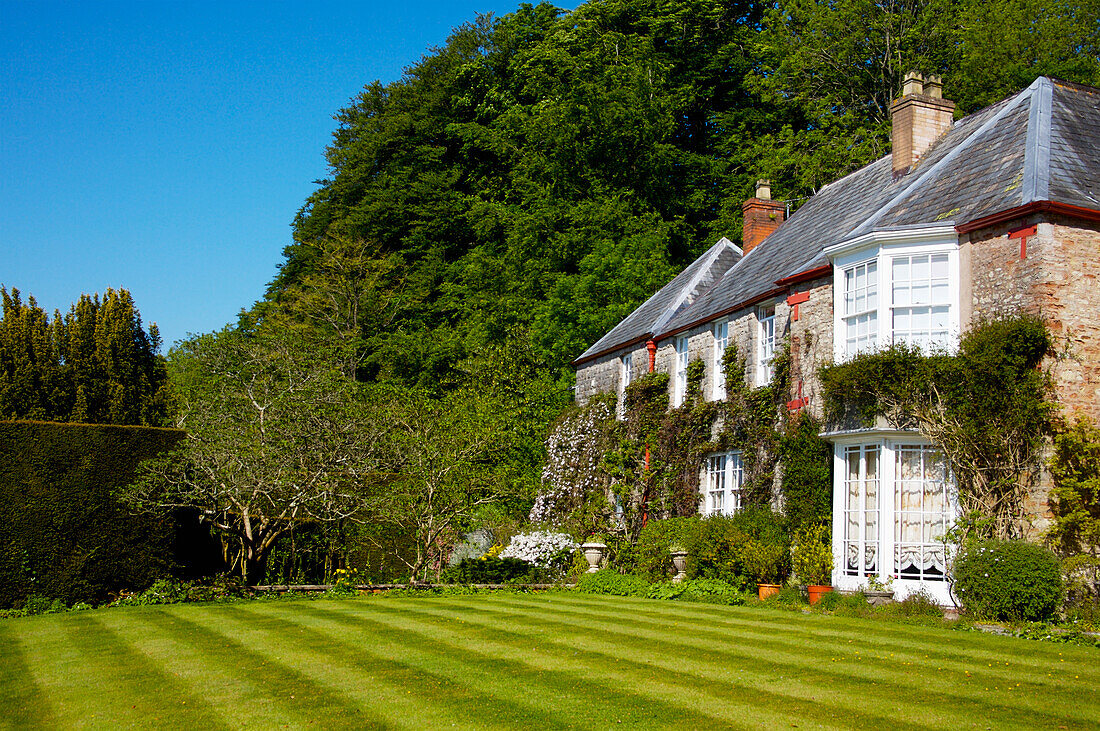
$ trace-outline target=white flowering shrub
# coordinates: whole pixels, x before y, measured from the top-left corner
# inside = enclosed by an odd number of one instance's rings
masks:
[[[545,531],[538,531],[527,534],[519,534],[513,537],[508,547],[500,554],[500,558],[516,558],[546,569],[561,568],[568,563],[573,553],[579,546],[568,534]]]
[[[529,515],[530,523],[559,526],[568,514],[582,505],[589,494],[606,488],[607,478],[598,467],[606,450],[607,423],[614,418],[613,407],[606,401],[593,401],[585,407],[563,418],[547,439],[547,462],[542,474],[542,486]]]

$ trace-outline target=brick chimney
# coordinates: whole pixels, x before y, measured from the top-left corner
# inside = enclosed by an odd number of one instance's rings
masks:
[[[756,196],[743,203],[743,232],[742,251],[746,255],[784,222],[786,209],[783,202],[771,200],[770,180],[758,180],[756,184]]]
[[[943,99],[941,77],[931,75],[926,78],[916,71],[909,71],[904,78],[901,97],[891,104],[892,136],[892,168],[895,179],[906,174],[938,139],[952,127],[955,102]]]

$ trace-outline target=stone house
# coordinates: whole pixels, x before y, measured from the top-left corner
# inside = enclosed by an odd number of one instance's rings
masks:
[[[726,394],[721,359],[727,344],[735,344],[746,363],[745,380],[759,386],[771,380],[771,357],[786,339],[791,355],[790,409],[821,414],[817,367],[890,342],[951,349],[969,324],[981,318],[1024,312],[1038,314],[1067,347],[1068,356],[1051,363],[1061,409],[1100,417],[1100,89],[1040,77],[1021,93],[954,122],[954,103],[942,98],[939,78],[910,73],[892,109],[892,154],[824,187],[785,221],[785,204],[772,199],[767,181],[759,181],[755,197],[745,202],[743,249],[723,238],[576,359],[576,399],[582,403],[599,392],[621,392],[630,381],[652,370],[670,374],[671,404],[683,402],[688,362],[699,358],[705,363],[704,397],[717,400]],[[917,433],[875,428],[825,434],[834,447],[833,486],[834,586],[856,589],[871,577],[892,578],[900,596],[921,588],[947,603],[946,559],[940,538],[955,516],[950,473],[937,450]],[[700,513],[734,512],[739,506],[741,455],[730,452],[707,457],[701,477]],[[1027,509],[1035,531],[1045,527],[1047,485],[1029,499]]]

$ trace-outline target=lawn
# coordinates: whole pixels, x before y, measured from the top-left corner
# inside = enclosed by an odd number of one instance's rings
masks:
[[[39,616],[0,622],[0,723],[18,727],[352,727],[605,728],[613,726],[708,728],[716,727],[1073,728],[1100,726],[1100,650],[975,633],[763,609],[550,593],[546,594],[264,602],[124,608]]]

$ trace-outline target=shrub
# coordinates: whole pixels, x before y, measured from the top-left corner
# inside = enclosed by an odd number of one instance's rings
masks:
[[[743,605],[746,600],[746,595],[729,583],[718,579],[697,579],[685,581],[678,585],[684,588],[675,598],[684,601],[688,601],[735,606]]]
[[[870,617],[873,612],[872,606],[861,592],[848,593],[834,591],[823,594],[815,606],[816,610],[831,612],[839,616],[860,617]]]
[[[806,603],[802,590],[797,587],[791,586],[785,586],[777,593],[764,600],[763,604],[774,607],[788,609],[801,609]]]
[[[520,534],[513,537],[507,548],[499,554],[500,558],[517,558],[544,569],[563,570],[569,566],[573,553],[579,546],[569,534],[537,531],[529,534]]]
[[[441,576],[442,583],[477,584],[497,584],[513,582],[528,583],[540,583],[546,580],[546,570],[542,570],[528,562],[517,558],[486,558],[477,559],[464,559],[458,564],[445,570]]]
[[[799,580],[806,585],[828,585],[831,581],[831,573],[833,566],[833,558],[829,526],[821,523],[807,525],[796,534],[791,550],[792,567]]]
[[[780,583],[790,573],[789,542],[784,517],[770,510],[761,508],[745,510],[732,516],[715,516],[702,520],[694,544],[687,547],[689,551],[687,573],[690,578],[711,578],[724,580],[742,590],[752,589],[755,583]],[[764,581],[759,577],[765,577],[771,580]]]
[[[1040,546],[1020,541],[985,541],[969,545],[956,560],[954,568],[954,590],[968,612],[977,618],[1006,621],[1034,621],[1048,619],[1056,612],[1064,597],[1064,588],[1059,562],[1050,551]]]
[[[588,573],[581,576],[577,583],[576,588],[581,593],[609,595],[631,597],[646,597],[651,584],[642,577],[629,574],[620,574],[614,571],[605,569],[594,573]]]
[[[673,544],[678,544],[690,552],[695,545],[701,522],[697,517],[681,517],[649,521],[642,529],[634,546],[621,550],[617,564],[620,568],[643,576],[652,581],[661,581],[668,578],[672,570],[670,551]]]
[[[106,600],[109,595],[150,585],[171,570],[174,526],[166,519],[132,515],[111,492],[132,480],[137,462],[171,448],[185,435],[180,431],[138,427],[28,422],[0,422],[0,606],[19,606],[31,593],[62,599],[68,603]]]

